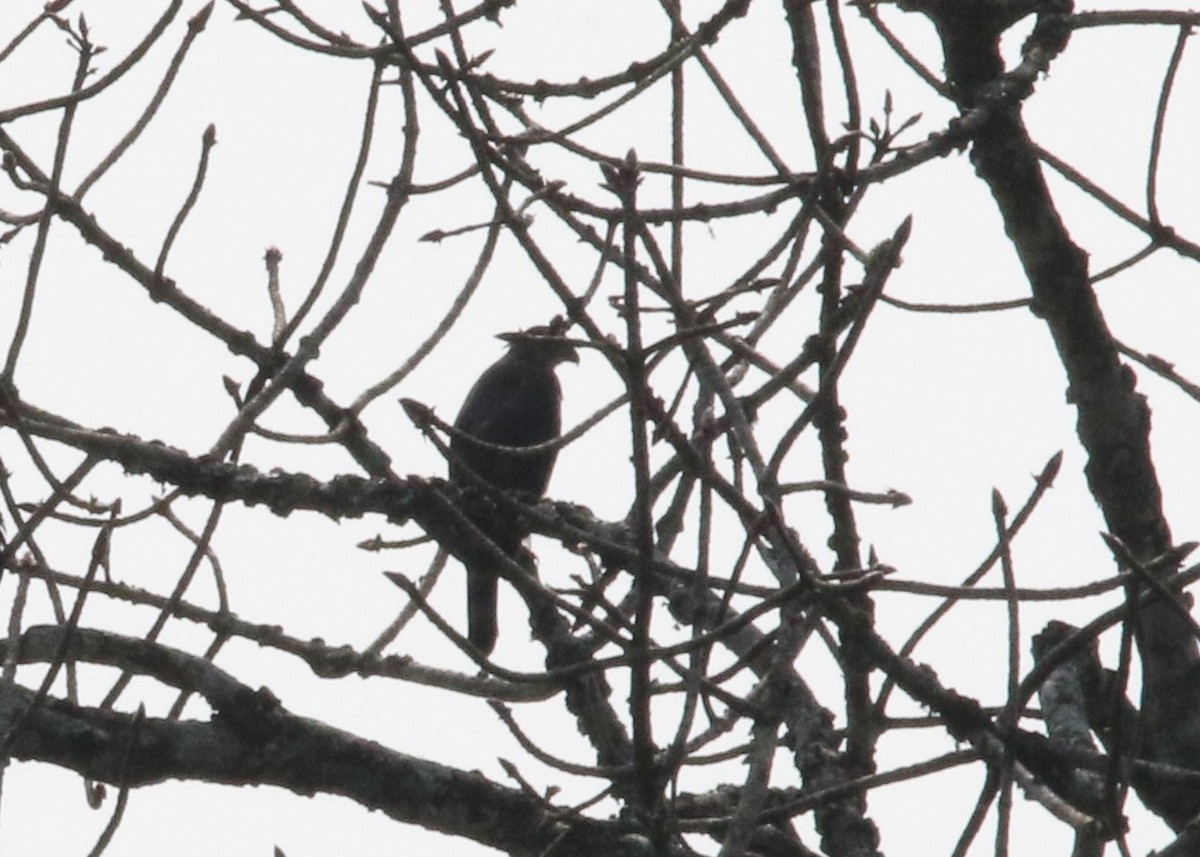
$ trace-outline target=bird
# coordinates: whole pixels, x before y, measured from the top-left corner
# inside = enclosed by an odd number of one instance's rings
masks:
[[[560,325],[532,327],[520,332],[499,334],[498,338],[508,343],[508,351],[496,362],[485,370],[469,391],[453,426],[457,429],[450,442],[449,482],[460,487],[471,484],[467,471],[504,492],[519,492],[539,500],[545,493],[558,454],[557,447],[528,454],[512,454],[473,442],[512,447],[536,446],[558,438],[561,430],[561,388],[554,369],[562,362],[579,363],[576,347],[559,336]],[[498,572],[477,559],[466,563],[468,639],[484,656],[492,653],[498,633],[497,618]],[[517,558],[528,531],[510,515],[504,515],[493,508],[482,513],[467,510],[467,516],[502,552]]]

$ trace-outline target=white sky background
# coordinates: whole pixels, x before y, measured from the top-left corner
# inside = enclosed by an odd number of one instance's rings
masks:
[[[909,492],[915,504],[898,510],[859,506],[861,534],[906,579],[955,584],[992,549],[990,490],[999,487],[1015,513],[1050,455],[1067,450],[1059,481],[1014,547],[1018,581],[1032,587],[1064,586],[1109,576],[1114,568],[1097,534],[1104,524],[1086,489],[1061,370],[1044,326],[1023,310],[976,316],[915,315],[880,305],[842,386],[855,488]],[[371,66],[290,48],[219,3],[158,117],[128,155],[87,196],[86,208],[149,264],[190,185],[205,126],[218,129],[206,185],[166,267],[187,293],[265,341],[271,320],[261,256],[269,245],[281,248],[287,308],[295,309],[321,265],[358,142]],[[200,453],[234,413],[219,376],[249,381],[250,366],[146,297],[64,228],[57,228],[16,381],[26,400],[88,425],[113,427]],[[421,574],[426,553],[357,553],[352,545],[385,529],[379,519],[334,524],[309,513],[278,520],[264,510],[231,507],[217,540],[235,613],[250,621],[284,624],[291,634],[364,647],[404,603],[380,570]],[[474,855],[483,848],[402,825],[338,797],[174,783],[135,792],[110,854],[269,854],[275,844],[291,857],[340,853]],[[1024,110],[1033,137],[1137,210],[1144,211],[1145,163],[1159,86],[1176,35],[1172,29],[1079,32]],[[400,364],[441,318],[475,262],[482,233],[422,244],[421,234],[485,220],[492,209],[474,184],[447,194],[415,198],[405,211],[361,302],[310,368],[344,404]],[[250,686],[267,685],[289,709],[407,752],[507,781],[495,757],[512,759],[539,789],[564,780],[523,756],[482,702],[384,679],[320,681],[291,661],[233,642],[217,661]],[[961,153],[875,188],[849,230],[860,246],[871,248],[912,213],[915,231],[887,293],[910,301],[968,303],[1024,297],[1029,292],[990,198]],[[452,419],[471,381],[503,350],[492,334],[544,321],[559,308],[512,239],[502,239],[496,260],[464,317],[427,363],[363,414],[373,437],[392,454],[397,472],[441,475],[445,466],[405,419],[395,399],[412,396]],[[613,73],[661,49],[667,22],[651,3],[522,0],[498,28],[484,21],[467,31],[471,52],[497,48],[486,67],[499,77],[567,81]],[[762,0],[709,51],[752,115],[795,171],[812,169],[780,7]],[[1185,377],[1200,378],[1195,328],[1200,311],[1196,272],[1165,251],[1098,288],[1117,338],[1170,360]],[[4,853],[84,854],[112,808],[87,811],[79,779],[41,764],[9,767],[0,806],[0,848]],[[947,854],[978,795],[981,767],[872,793],[871,811],[891,855]],[[1004,607],[961,605],[917,650],[947,685],[996,705],[1005,682]],[[1176,542],[1196,538],[1199,409],[1178,391],[1139,370],[1139,385],[1154,409],[1156,462]],[[64,185],[75,186],[142,110],[199,3],[188,4],[145,61],[103,97],[80,108]],[[624,515],[628,474],[627,418],[622,412],[561,454],[550,492],[612,519]],[[1200,233],[1195,172],[1200,66],[1190,52],[1179,71],[1159,182],[1161,219],[1194,241]],[[894,92],[896,119],[923,112],[907,143],[942,129],[952,114],[845,8],[866,116],[879,118],[885,88]],[[778,216],[689,227],[684,291],[691,297],[718,292],[779,235]],[[689,72],[688,164],[765,175],[770,167],[714,103],[709,86]],[[75,61],[60,32],[46,26],[0,70],[0,108],[67,91]],[[666,81],[583,139],[608,151],[669,159]],[[1144,239],[1076,191],[1051,179],[1060,208],[1097,272],[1137,251]],[[191,547],[164,528],[113,542],[114,578],[164,591],[180,571]],[[80,1],[106,72],[145,31],[156,8]],[[469,163],[462,142],[424,98],[417,182],[444,179]],[[593,354],[564,371],[566,423],[571,426],[618,393],[618,383]],[[338,449],[249,443],[244,461],[325,475],[358,471]],[[564,756],[593,761],[561,705],[518,707],[518,719]],[[0,326],[6,342],[24,282],[32,229],[0,248]],[[1067,853],[1066,829],[1020,799],[1012,853]],[[390,179],[400,150],[398,97],[385,92],[367,179]],[[326,297],[341,291],[382,201],[382,190],[366,186]],[[468,661],[418,620],[390,650],[471,673]],[[496,654],[501,663],[533,671],[541,664],[513,596]],[[879,630],[897,644],[936,603],[887,594],[878,599]],[[358,3],[323,0],[304,7],[331,28],[374,42]],[[949,749],[933,730],[885,738],[882,768]],[[1062,604],[1024,605],[1024,647],[1050,617],[1084,622],[1116,601],[1089,601],[1075,618]],[[19,121],[9,132],[48,169],[57,116]],[[555,263],[574,286],[587,283],[595,257],[553,228]],[[941,57],[926,22],[885,9],[908,44],[935,70]],[[537,162],[587,197],[604,201],[599,175],[549,155]],[[139,633],[152,619],[94,599],[83,623]],[[284,431],[319,432],[322,426],[284,399],[263,422]],[[816,499],[796,499],[793,521],[811,507],[814,531],[800,536],[826,562],[827,520]],[[433,599],[451,621],[463,621],[460,572],[451,569]],[[811,333],[802,307],[767,340],[778,356]],[[42,3],[6,0],[0,6],[0,41],[6,42]],[[1135,854],[1169,841],[1166,826],[1139,818],[1129,839]],[[65,530],[57,562],[73,572],[89,547]],[[805,674],[823,694],[837,687],[833,666],[814,657]],[[100,469],[84,486],[105,501],[118,490],[114,469]],[[122,701],[164,708],[168,697],[136,681]],[[163,640],[193,650],[208,638],[176,623]],[[797,452],[788,479],[819,478],[819,459]],[[548,108],[551,128],[594,107]],[[404,4],[411,32],[436,4]],[[189,599],[211,604],[211,584],[202,573]],[[1099,3],[1089,8],[1187,8],[1161,3]],[[689,22],[705,18],[716,4],[687,4]],[[723,190],[689,188],[689,200],[719,199]],[[619,335],[621,320],[597,305],[601,323]],[[0,209],[28,210],[5,186]],[[127,512],[158,489],[147,484],[141,497],[124,494]],[[197,528],[208,506],[182,504]],[[992,853],[990,826],[972,853]],[[1105,660],[1112,665],[1115,637],[1105,639]],[[1024,29],[1006,42],[1015,58]],[[647,180],[645,199],[666,188]]]

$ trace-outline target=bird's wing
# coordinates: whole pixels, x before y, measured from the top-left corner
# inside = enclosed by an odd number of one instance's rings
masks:
[[[542,443],[557,436],[560,429],[559,405],[560,389],[551,367],[514,359],[508,355],[489,368],[473,386],[455,423],[456,429],[488,443],[510,446],[529,446]],[[450,445],[457,457],[480,477],[499,488],[540,494],[544,491],[556,456],[555,450],[535,455],[513,455],[482,447],[464,438],[455,438]],[[458,478],[457,467],[451,463],[451,480]]]

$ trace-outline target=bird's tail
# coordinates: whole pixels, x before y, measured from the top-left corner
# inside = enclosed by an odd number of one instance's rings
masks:
[[[489,568],[467,568],[467,592],[468,640],[485,655],[492,653],[497,637],[497,614],[498,576],[494,570]]]

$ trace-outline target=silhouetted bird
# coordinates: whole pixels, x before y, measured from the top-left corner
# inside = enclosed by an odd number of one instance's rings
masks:
[[[579,362],[573,345],[555,337],[550,327],[534,327],[522,332],[498,336],[510,344],[506,354],[483,373],[470,391],[454,424],[457,430],[487,443],[513,447],[533,447],[558,437],[561,429],[560,388],[554,369],[559,362]],[[514,454],[476,444],[466,437],[452,437],[450,448],[457,459],[450,462],[450,481],[458,485],[467,484],[464,467],[500,490],[523,492],[539,499],[545,492],[557,454],[557,448],[530,454]],[[497,608],[498,576],[495,569],[477,562],[467,563],[468,639],[485,654],[492,652],[497,636]],[[516,558],[527,532],[513,517],[498,510],[486,516],[468,513],[472,521],[504,552]]]

